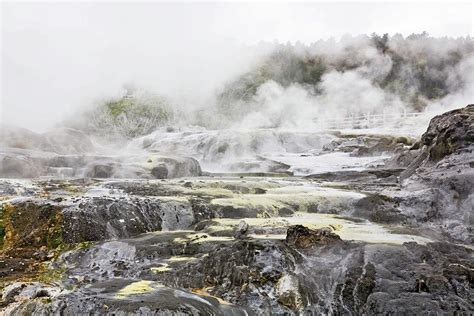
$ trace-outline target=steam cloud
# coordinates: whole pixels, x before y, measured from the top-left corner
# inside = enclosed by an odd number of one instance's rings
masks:
[[[462,106],[472,101],[474,81],[474,42],[469,38],[434,38],[422,33],[404,38],[400,35],[390,36],[346,36],[338,40],[319,41],[309,45],[290,45],[261,43],[256,46],[245,48],[248,56],[253,56],[240,73],[236,72],[215,86],[213,97],[200,98],[182,93],[172,94],[154,104],[149,102],[153,97],[144,97],[151,92],[139,90],[132,93],[137,100],[131,103],[118,95],[111,99],[101,101],[77,119],[68,121],[66,125],[94,133],[102,131],[110,135],[114,130],[126,136],[134,137],[147,134],[161,126],[185,126],[196,125],[211,129],[232,128],[237,129],[262,128],[316,129],[326,120],[352,115],[422,111],[440,112]],[[124,109],[125,115],[115,117],[117,109]],[[131,104],[135,109],[126,110]]]
[[[459,38],[431,37],[426,34],[382,36],[371,35],[343,36],[339,39],[316,40],[320,37],[341,36],[346,30],[328,22],[331,15],[353,14],[351,10],[340,10],[340,5],[303,6],[265,5],[167,4],[78,4],[2,4],[2,43],[6,48],[2,53],[2,104],[5,123],[20,124],[33,130],[44,129],[46,123],[59,122],[67,117],[67,125],[88,130],[90,114],[107,102],[120,100],[124,93],[119,87],[130,80],[145,92],[162,96],[171,110],[156,127],[198,125],[208,128],[242,128],[273,127],[303,128],[318,127],[318,121],[353,114],[388,111],[442,111],[472,102],[473,86],[473,40],[469,37]],[[472,19],[465,14],[467,6],[449,4],[435,7],[410,6],[411,26],[399,30],[404,33],[427,28],[437,34],[470,34],[466,30]],[[388,17],[374,14],[369,25],[359,20],[347,20],[351,32],[365,33],[369,29],[396,32],[400,23],[387,22]],[[315,10],[328,17],[322,24],[330,29],[308,28],[306,21],[320,21],[314,18]],[[283,41],[300,39],[307,43],[282,44],[270,43],[273,37]],[[244,46],[237,39],[253,30],[262,28],[266,30],[243,39]],[[281,20],[280,32],[270,32],[267,26],[274,26]],[[377,12],[383,12],[388,6],[369,5]],[[432,27],[433,16],[442,16],[440,24]],[[292,25],[296,14],[304,20],[300,25]],[[453,21],[460,22],[455,31],[446,26]],[[449,8],[460,14],[445,14],[441,7]],[[356,4],[352,9],[364,11],[364,4]],[[401,3],[393,10],[406,10]],[[267,41],[255,44],[260,38]],[[415,9],[427,14],[416,14]]]
[[[374,114],[383,112],[420,111],[440,112],[463,106],[473,101],[474,73],[473,63],[474,43],[471,38],[433,38],[425,33],[404,38],[400,35],[389,37],[372,36],[344,37],[339,41],[319,41],[308,46],[298,45],[277,45],[265,63],[251,73],[247,73],[228,85],[218,102],[224,116],[229,115],[235,123],[236,116],[242,118],[234,125],[253,127],[306,127],[314,123],[313,118],[343,117],[349,114],[356,115],[370,112]],[[252,89],[256,91],[249,97],[248,91]],[[267,70],[268,65],[273,69]]]

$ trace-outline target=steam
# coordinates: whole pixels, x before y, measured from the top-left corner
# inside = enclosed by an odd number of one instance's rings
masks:
[[[325,119],[372,112],[443,110],[462,106],[472,101],[474,41],[469,37],[431,37],[426,34],[407,35],[425,29],[438,36],[447,35],[456,36],[469,34],[472,20],[468,13],[472,5],[451,4],[421,5],[396,4],[389,8],[404,14],[405,22],[401,30],[399,22],[386,15],[387,6],[372,4],[341,5],[321,4],[294,5],[284,4],[203,4],[133,3],[96,4],[82,3],[26,4],[2,3],[2,79],[3,123],[15,124],[35,130],[43,130],[66,119],[67,125],[79,128],[87,124],[90,116],[86,115],[105,102],[123,97],[122,84],[132,82],[145,91],[168,99],[174,120],[163,125],[183,126],[198,125],[207,128],[317,128]],[[350,18],[369,9],[373,14],[367,22]],[[355,33],[391,32],[392,36],[344,35],[348,31]],[[300,63],[310,63],[312,67],[300,68]],[[405,36],[394,34],[400,30]]]
[[[263,43],[257,46],[245,48],[249,51],[267,52],[248,60],[247,67],[217,84],[202,98],[182,93],[166,99],[170,102],[157,110],[174,120],[153,121],[156,127],[165,126],[182,127],[196,125],[211,129],[231,128],[235,129],[280,128],[304,130],[315,130],[322,128],[327,120],[342,119],[350,115],[385,114],[420,111],[426,110],[435,114],[473,102],[474,45],[472,39],[431,38],[426,33],[405,38],[398,35],[393,37],[365,36],[352,37],[346,36],[337,41],[321,41],[308,45],[287,45]],[[137,130],[136,126],[150,125],[149,117],[137,118],[136,110],[134,116],[115,124],[107,124],[103,132],[109,134],[116,130]],[[101,113],[91,110],[71,125],[76,128],[84,129],[82,122],[93,122],[105,112],[96,104]],[[146,134],[126,134],[133,137]],[[149,126],[148,133],[153,130],[153,126]],[[114,100],[120,100],[120,94]],[[135,125],[128,126],[122,122]]]
[[[167,98],[170,102],[158,110],[159,114],[167,111],[166,116],[174,119],[154,123],[156,128],[166,126],[183,127],[196,125],[211,129],[237,129],[278,128],[313,131],[325,127],[324,122],[349,116],[428,111],[434,114],[462,106],[473,101],[474,71],[474,43],[471,38],[435,38],[423,33],[405,38],[400,35],[392,36],[346,36],[337,41],[332,40],[320,41],[308,45],[267,43],[244,47],[248,57],[246,67],[231,71],[227,70],[228,77],[212,84],[213,88],[199,96],[182,92]],[[119,128],[123,130],[136,130],[136,125],[150,125],[149,117],[143,117],[142,122],[136,116],[121,122]],[[98,116],[96,111],[87,111],[71,126],[84,130],[84,122],[93,122]],[[111,122],[104,131],[107,135],[117,128]],[[123,122],[129,122],[135,126],[124,126]],[[133,133],[132,137],[146,134]],[[114,97],[120,102],[121,95]],[[147,128],[148,133],[153,129]]]
[[[454,70],[450,75],[448,79],[448,83],[454,92],[437,101],[431,103],[427,106],[427,110],[436,113],[440,113],[457,108],[461,107],[467,104],[472,104],[474,101],[474,56],[472,53],[468,58],[464,59]],[[465,86],[461,89],[457,89],[458,79],[460,77]]]
[[[354,115],[430,111],[432,115],[455,108],[461,107],[474,101],[474,41],[470,38],[433,38],[424,33],[403,38],[401,35],[380,37],[376,35],[355,37],[347,36],[338,41],[319,41],[309,45],[276,45],[265,63],[251,72],[243,75],[227,86],[218,104],[224,117],[229,115],[234,127],[253,128],[264,128],[273,127],[313,129],[329,118],[334,119]],[[307,75],[308,69],[315,69],[315,76]],[[254,95],[249,96],[248,90],[255,89]]]

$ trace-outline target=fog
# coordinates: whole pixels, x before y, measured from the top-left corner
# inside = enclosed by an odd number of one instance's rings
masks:
[[[385,41],[378,42],[377,36],[345,36],[338,41],[318,41],[309,45],[277,45],[272,54],[261,68],[243,76],[227,88],[231,95],[230,100],[224,100],[234,112],[231,116],[234,122],[236,117],[244,118],[235,123],[234,127],[283,127],[305,129],[312,129],[323,126],[327,119],[342,118],[348,115],[381,114],[427,111],[430,117],[452,109],[461,107],[474,101],[474,42],[469,38],[461,38],[431,37],[425,34],[418,34],[404,38],[400,35],[387,36]],[[254,97],[241,99],[242,91],[252,85],[258,85]],[[264,72],[265,82],[260,84],[259,71]]]
[[[1,122],[42,131],[94,104],[97,100],[122,94],[123,83],[132,82],[145,89],[167,96],[182,110],[206,107],[215,102],[216,91],[220,91],[226,83],[256,66],[271,49],[271,45],[258,45],[259,41],[287,43],[309,43],[333,37],[338,41],[344,34],[399,33],[405,36],[426,31],[433,36],[472,36],[472,3],[334,3],[263,3],[259,4],[237,3],[120,3],[106,2],[93,4],[82,2],[18,3],[2,2],[1,52]],[[340,108],[350,99],[370,109],[383,101],[393,108],[404,106],[396,95],[388,95],[372,85],[371,80],[387,72],[390,61],[370,50],[363,51],[371,57],[371,65],[344,73],[335,71],[324,75],[321,85],[325,92],[316,99],[305,89],[296,85],[284,87],[274,82],[269,82],[259,88],[255,101],[263,107],[263,111],[247,114],[239,124],[250,127],[274,126],[284,113],[287,122],[297,126],[302,117],[313,115],[311,106],[302,106],[295,117],[291,107],[295,99],[300,104],[336,104]],[[468,99],[472,97],[472,90],[462,89],[430,106],[441,108],[461,98]],[[464,62],[455,69],[464,76],[471,76],[472,59]]]

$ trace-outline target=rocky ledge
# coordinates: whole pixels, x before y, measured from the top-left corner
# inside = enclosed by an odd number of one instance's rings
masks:
[[[69,128],[56,129],[42,134],[35,133],[25,129],[10,127],[0,127],[0,178],[36,178],[45,176],[59,178],[128,178],[151,179],[163,179],[190,176],[200,176],[202,172],[199,162],[192,157],[163,155],[141,150],[126,150],[126,144],[118,144],[110,148],[103,148],[95,143],[90,137],[82,132]]]
[[[474,144],[474,105],[469,105],[464,108],[451,111],[438,116],[432,119],[426,132],[422,135],[421,140],[409,149],[394,157],[392,161],[402,167],[406,166],[406,170],[401,173],[403,193],[400,197],[402,212],[408,216],[415,217],[417,222],[423,225],[435,226],[441,231],[458,240],[472,244],[474,240]]]

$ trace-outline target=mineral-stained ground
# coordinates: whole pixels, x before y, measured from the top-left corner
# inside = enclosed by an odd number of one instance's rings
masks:
[[[0,226],[1,242],[0,263],[1,313],[8,315],[74,315],[89,314],[130,315],[193,314],[231,315],[290,314],[411,315],[468,314],[473,312],[474,282],[473,234],[474,214],[474,104],[433,118],[422,139],[364,134],[274,135],[267,131],[256,132],[250,146],[255,154],[252,159],[224,160],[228,148],[249,148],[249,144],[236,143],[238,137],[212,133],[169,133],[168,137],[136,139],[136,145],[149,151],[147,155],[138,154],[126,157],[85,154],[93,145],[81,134],[69,129],[68,152],[56,150],[59,145],[51,135],[36,135],[31,144],[24,144],[25,131],[7,130],[9,142],[0,153]],[[275,139],[282,152],[300,146],[319,148],[317,153],[299,154],[297,149],[284,157],[260,155],[259,149]],[[191,156],[166,157],[158,151],[170,147],[177,153],[194,150]],[[223,168],[218,172],[205,172],[212,163]],[[48,151],[37,151],[49,145]]]

